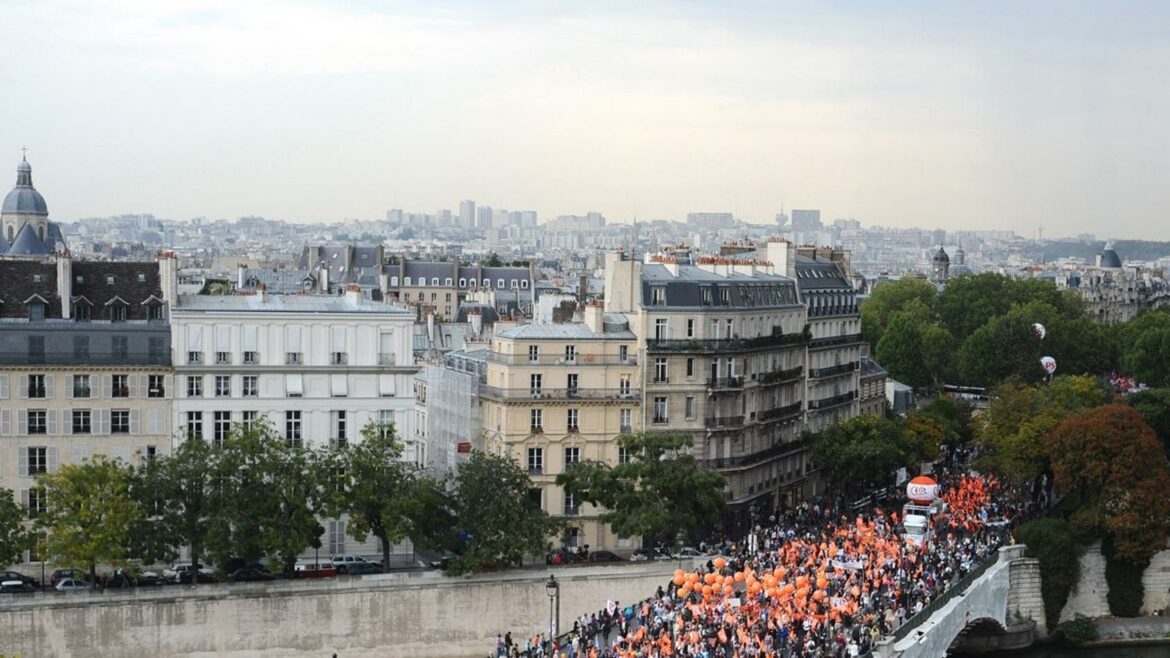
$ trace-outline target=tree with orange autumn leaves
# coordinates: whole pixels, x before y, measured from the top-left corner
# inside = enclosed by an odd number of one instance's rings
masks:
[[[1138,411],[1125,404],[1111,404],[1091,409],[1066,419],[1046,435],[1046,451],[1049,457],[1056,485],[1069,496],[1075,497],[1075,509],[1069,520],[1082,531],[1096,535],[1107,533],[1112,536],[1118,557],[1141,563],[1165,547],[1170,524],[1170,470],[1165,453],[1155,434]]]

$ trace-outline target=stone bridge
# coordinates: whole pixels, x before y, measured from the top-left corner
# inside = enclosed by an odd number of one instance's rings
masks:
[[[1025,545],[1014,545],[1000,548],[996,559],[984,565],[968,576],[969,582],[959,584],[897,630],[895,634],[880,641],[872,652],[876,658],[940,658],[960,639],[965,648],[990,651],[1027,647],[1035,637],[1046,635],[1038,559],[1024,557]]]

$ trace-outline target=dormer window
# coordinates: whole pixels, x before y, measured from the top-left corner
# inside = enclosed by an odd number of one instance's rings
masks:
[[[32,322],[40,322],[45,320],[45,304],[38,301],[34,301],[28,305],[29,321]]]
[[[109,306],[110,322],[125,322],[127,318],[127,306],[123,303],[114,303]]]
[[[146,281],[146,277],[145,273],[141,272],[137,272],[137,278],[138,282],[144,282]]]
[[[34,283],[39,283],[43,281],[43,275],[39,273],[35,273],[32,275],[32,279]]]
[[[404,284],[405,286],[409,286],[413,283],[411,277],[407,276],[408,277],[404,277]]]
[[[467,282],[466,278],[460,278],[459,281],[459,287],[462,288],[466,288],[467,286]]]
[[[147,319],[150,321],[160,321],[164,319],[163,305],[159,303],[151,303],[146,305],[147,311]]]
[[[84,282],[84,276],[82,275],[77,275],[76,274],[75,279],[76,284],[83,284]]]
[[[87,302],[83,301],[73,302],[72,310],[75,321],[86,322],[91,319],[91,305]]]
[[[107,275],[106,277],[106,281],[107,285],[114,285],[115,283],[115,277],[112,275]]]
[[[449,286],[453,285],[453,279],[449,277],[445,279],[445,286]]]
[[[431,281],[431,285],[434,286],[438,286],[439,284],[439,278],[437,277],[432,277]]]

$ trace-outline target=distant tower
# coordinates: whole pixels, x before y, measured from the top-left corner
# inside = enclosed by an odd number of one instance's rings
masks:
[[[951,276],[957,276],[965,274],[971,274],[972,270],[966,265],[965,258],[965,252],[962,247],[960,238],[955,254],[954,261],[954,265],[948,269],[948,278]]]
[[[950,263],[950,259],[944,248],[940,245],[938,250],[934,255],[932,259],[932,280],[936,283],[945,283],[949,275]]]
[[[61,238],[59,227],[50,221],[46,201],[33,185],[30,165],[24,156],[18,166],[16,186],[7,194],[0,209],[0,222],[3,232],[0,242],[0,253],[11,256],[42,256],[52,254]]]

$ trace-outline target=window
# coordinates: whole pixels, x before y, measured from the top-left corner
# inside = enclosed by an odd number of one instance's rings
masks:
[[[122,303],[115,303],[110,305],[109,310],[111,322],[125,322],[127,317],[127,306]]]
[[[725,306],[730,305],[730,289],[726,288],[720,288],[720,303]]]
[[[42,374],[28,375],[28,387],[27,398],[47,398],[46,383],[46,375]]]
[[[438,286],[439,284],[439,278],[437,277],[432,277],[431,280],[431,285],[434,286]]]
[[[391,438],[394,433],[394,410],[383,409],[379,411],[378,428],[380,438],[385,439]]]
[[[654,336],[655,340],[666,340],[668,336],[668,330],[667,319],[663,318],[655,319],[655,327]]]
[[[701,301],[702,305],[706,306],[710,306],[712,303],[712,298],[711,289],[708,287],[701,287]]]
[[[27,466],[26,475],[32,475],[43,474],[48,472],[47,448],[43,447],[28,447],[26,450]]]
[[[216,354],[216,361],[215,361],[217,365],[226,365],[231,363],[231,356],[229,352],[219,351]]]
[[[79,301],[74,303],[72,307],[74,320],[81,322],[86,322],[91,320],[91,305],[88,303],[83,301]]]
[[[28,305],[28,318],[30,322],[37,322],[44,321],[45,317],[45,305],[38,302],[34,302]]]
[[[574,396],[577,394],[579,377],[577,373],[567,374],[567,392],[569,396]]]
[[[731,318],[727,318],[725,322],[726,322],[726,326],[725,337],[729,339],[734,337],[733,326],[734,320]]]
[[[127,336],[112,336],[112,347],[113,357],[116,359],[127,359],[129,352],[129,341]]]
[[[579,430],[579,410],[575,409],[567,409],[567,427],[569,432],[575,432]]]
[[[502,279],[497,279],[497,289],[504,289],[505,287],[505,280],[501,278]]]
[[[145,448],[145,457],[148,462],[154,461],[157,456],[157,447],[153,445],[146,445]]]
[[[187,397],[202,397],[203,393],[203,376],[187,376]]]
[[[87,399],[91,397],[90,379],[90,375],[86,374],[81,374],[77,375],[73,375],[73,387],[72,392],[74,398]]]
[[[528,472],[531,474],[541,474],[543,471],[543,448],[529,448],[527,452],[528,460]]]
[[[203,361],[202,356],[202,352],[198,351],[189,351],[187,360],[189,365],[195,365],[202,364]]]
[[[331,365],[345,365],[347,362],[347,352],[331,352]]]
[[[404,286],[408,286],[412,285],[412,277],[406,276],[408,277],[404,277]]]
[[[693,338],[695,335],[695,319],[687,319],[686,324],[686,338]]]
[[[618,451],[618,464],[626,464],[630,462],[630,453],[628,448],[624,446],[619,446]]]
[[[186,413],[186,432],[189,440],[203,440],[203,414],[199,411],[190,411]]]
[[[685,417],[688,419],[693,419],[695,416],[695,398],[692,396],[686,396],[684,409],[685,413]]]
[[[215,397],[231,397],[231,377],[228,375],[217,375],[215,378]]]
[[[530,426],[533,432],[538,432],[542,431],[543,424],[542,421],[542,409],[530,409]]]
[[[572,492],[566,490],[564,496],[564,516],[574,516],[578,515],[580,511],[575,499],[575,497]]]
[[[466,288],[467,286],[467,282],[466,278],[461,277],[459,280],[459,287],[462,288]]]
[[[520,288],[523,289],[527,289],[528,287],[528,280],[526,279],[521,279],[520,282]]]
[[[149,375],[148,382],[148,398],[161,398],[165,397],[165,384],[164,375]]]
[[[576,347],[573,345],[566,345],[565,348],[565,363],[570,364],[576,364]]]
[[[632,431],[632,410],[628,408],[623,408],[619,410],[619,419],[620,431],[623,433],[628,433]]]
[[[300,352],[287,352],[286,355],[286,365],[300,365],[302,362],[302,356]]]
[[[656,286],[651,289],[652,296],[651,305],[656,306],[661,306],[665,305],[665,288]]]
[[[258,364],[258,351],[244,351],[243,354],[243,363],[247,365],[253,365]]]
[[[213,411],[213,428],[212,440],[214,445],[218,446],[222,446],[229,436],[231,428],[231,415],[230,411]]]
[[[669,421],[668,414],[668,398],[664,396],[656,396],[653,400],[653,418],[652,422],[657,424],[666,423]]]
[[[302,446],[302,412],[298,410],[285,412],[285,437],[287,442],[293,447],[298,448]]]
[[[92,427],[91,423],[92,417],[92,412],[88,409],[74,409],[72,412],[72,434],[90,434]]]
[[[539,345],[530,345],[528,348],[528,357],[530,362],[534,363],[539,362]]]
[[[128,375],[124,374],[115,374],[111,376],[111,397],[116,398],[126,398],[130,397],[130,393],[128,381]]]
[[[625,364],[628,360],[629,352],[627,345],[619,345],[619,361]]]
[[[580,447],[564,447],[564,460],[565,470],[567,470],[580,462]]]
[[[689,378],[694,377],[695,374],[694,369],[694,358],[686,358],[686,376]]]
[[[347,432],[347,412],[343,410],[338,410],[331,413],[331,422],[333,433],[331,438],[333,443],[340,447],[346,445],[348,439]]]
[[[151,303],[146,305],[147,313],[147,319],[150,321],[160,321],[164,319],[163,305],[158,303]]]
[[[258,376],[254,375],[246,375],[242,377],[242,397],[258,397]]]
[[[248,410],[241,412],[241,425],[246,429],[250,429],[257,419],[257,411],[253,410]]]
[[[46,410],[27,410],[27,433],[30,435],[42,435],[47,434],[47,422],[46,420],[47,414]]]
[[[131,430],[130,425],[130,410],[111,410],[110,415],[110,430],[111,434],[129,434]]]
[[[631,394],[631,380],[629,374],[621,374],[619,377],[619,396],[624,397],[629,397]]]
[[[41,487],[32,487],[27,492],[28,498],[28,502],[26,506],[27,514],[30,518],[36,518],[46,511],[46,491]]]
[[[542,374],[530,374],[530,391],[532,395],[540,395],[542,388]]]
[[[668,382],[667,359],[665,358],[655,358],[655,371],[654,381],[657,383],[664,383]]]

